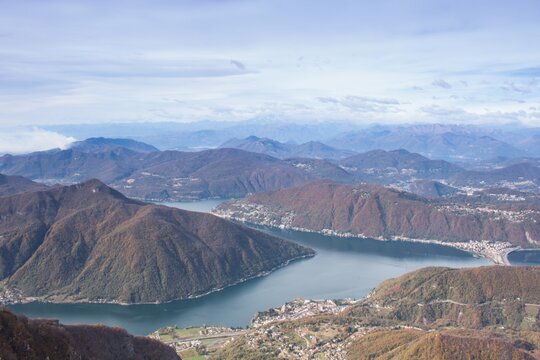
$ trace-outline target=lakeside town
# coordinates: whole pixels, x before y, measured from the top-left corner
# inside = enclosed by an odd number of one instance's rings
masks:
[[[276,340],[283,343],[282,353],[301,359],[310,359],[314,354],[323,352],[333,359],[344,359],[345,347],[338,341],[333,340],[327,343],[319,343],[314,335],[306,333],[299,334],[302,338],[306,338],[310,344],[310,348],[306,350],[301,346],[286,344],[289,337],[285,334],[281,334],[278,326],[273,326],[274,323],[283,323],[312,316],[326,314],[337,314],[361,300],[346,299],[332,300],[328,299],[324,300],[295,299],[278,307],[257,313],[253,318],[248,328],[237,328],[208,326],[181,328],[171,326],[159,329],[148,336],[165,343],[174,348],[177,353],[184,358],[205,358],[217,350],[240,336],[245,336],[249,337],[247,344],[254,347],[260,346],[261,338]],[[359,327],[353,331],[359,335],[374,329],[367,327]]]
[[[397,325],[388,327],[365,324],[355,324],[351,323],[344,327],[342,323],[322,322],[316,322],[315,328],[309,321],[305,324],[297,322],[306,319],[317,319],[317,316],[325,316],[338,315],[359,302],[370,299],[371,293],[362,299],[357,300],[351,299],[325,300],[296,299],[281,306],[257,313],[253,318],[251,323],[246,329],[238,328],[216,327],[209,326],[184,328],[172,327],[165,327],[154,332],[149,337],[163,342],[174,348],[183,359],[199,359],[218,358],[219,350],[238,339],[247,347],[254,351],[271,352],[281,359],[290,358],[307,360],[312,359],[330,359],[343,360],[347,359],[347,348],[356,339],[377,330],[390,329],[408,329],[421,330],[421,329],[404,325]],[[290,327],[291,321],[296,321],[297,326]],[[380,311],[380,305],[372,304],[376,308]]]
[[[245,223],[252,223],[282,229],[314,233],[330,236],[367,239],[373,239],[381,241],[402,241],[432,244],[456,248],[487,259],[498,265],[510,265],[508,258],[508,254],[522,248],[503,241],[490,241],[486,240],[478,241],[444,241],[433,239],[417,239],[404,236],[393,236],[389,237],[377,236],[369,236],[359,233],[341,232],[330,229],[323,229],[319,231],[298,227],[292,225],[295,214],[291,212],[277,214],[277,213],[260,204],[254,204],[243,202],[234,202],[226,209],[218,209],[213,212],[217,215],[229,219]],[[523,221],[533,215],[539,215],[534,211],[527,211],[524,215],[514,211],[501,211],[500,216],[508,217],[513,221]],[[456,206],[455,212],[463,209],[463,206]],[[479,211],[490,212],[490,211],[482,207]]]
[[[255,328],[263,326],[273,322],[282,321],[287,321],[296,320],[304,317],[322,314],[336,314],[353,304],[357,303],[359,300],[348,299],[330,300],[332,299],[320,300],[296,299],[281,306],[257,313],[252,320],[251,326]]]

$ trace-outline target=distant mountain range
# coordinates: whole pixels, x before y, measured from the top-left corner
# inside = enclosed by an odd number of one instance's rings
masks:
[[[128,148],[119,139],[101,139],[97,142],[90,138],[88,144],[82,142],[65,151],[57,149],[17,156],[7,155],[0,157],[0,173],[23,176],[49,184],[61,183],[69,184],[93,178],[98,178],[131,197],[150,200],[189,200],[216,197],[241,197],[250,193],[273,190],[297,185],[320,178],[327,178],[339,181],[350,181],[353,177],[336,164],[316,159],[295,159],[281,160],[267,155],[227,148],[192,152],[169,151],[139,152],[132,149],[140,148],[147,149],[143,144],[127,142]]]
[[[419,154],[409,152],[401,149],[392,151],[374,150],[364,153],[352,156],[339,161],[338,164],[350,173],[355,175],[360,180],[365,182],[386,183],[392,183],[400,180],[415,179],[444,179],[462,172],[463,168],[443,160],[431,160]]]
[[[252,192],[271,190],[303,183],[313,178],[307,172],[288,163],[266,155],[246,152],[241,150],[231,149],[208,150],[199,152],[183,152],[173,151],[142,153],[120,147],[111,149],[107,146],[101,151],[81,151],[77,147],[65,150],[55,150],[15,156],[7,155],[0,157],[0,172],[9,175],[19,175],[50,184],[59,183],[69,184],[93,178],[97,178],[115,187],[131,197],[154,200],[171,200],[194,199],[213,197],[240,197]]]
[[[44,300],[61,302],[82,301],[137,303],[161,302],[198,296],[268,272],[295,259],[313,255],[311,250],[240,225],[232,223],[209,214],[197,213],[162,206],[152,205],[129,199],[97,180],[92,180],[76,185],[52,188],[48,190],[3,197],[0,203],[0,279],[7,289],[17,289],[25,297],[30,296]]]
[[[451,124],[391,125],[376,125],[367,127],[361,124],[342,122],[322,122],[296,123],[286,121],[257,119],[252,121],[236,122],[157,123],[110,124],[104,125],[69,125],[49,126],[47,129],[78,138],[102,136],[113,137],[127,137],[152,144],[161,149],[191,150],[217,147],[233,138],[243,139],[250,136],[272,139],[285,144],[293,143],[300,144],[315,141],[340,149],[358,152],[364,152],[378,149],[387,150],[404,149],[435,159],[464,162],[480,162],[501,156],[509,158],[525,156],[540,157],[540,128],[533,128],[516,125],[506,125],[495,128],[491,126],[475,126]]]
[[[533,192],[540,192],[540,167],[534,165],[528,162],[524,162],[492,170],[482,171],[467,171],[454,176],[450,178],[450,183],[461,186],[479,186],[479,183],[485,187],[510,187],[518,185],[520,189],[529,190]]]
[[[296,315],[303,310],[301,299],[294,305],[287,304],[264,312],[268,322],[250,327],[242,337],[228,343],[216,353],[215,359],[271,359],[277,354],[282,358],[319,357],[329,359],[383,359],[390,360],[413,359],[475,359],[479,360],[510,359],[529,360],[538,359],[540,354],[540,289],[537,285],[540,281],[540,267],[511,267],[491,266],[478,268],[456,269],[434,267],[418,270],[384,282],[375,288],[367,297],[336,311],[334,306],[310,316],[312,309],[307,302],[304,316]],[[294,317],[283,319],[276,315],[289,310]]]
[[[111,184],[130,197],[153,199],[195,199],[217,197],[241,197],[251,193],[288,187],[303,183],[313,178],[309,173],[286,162],[266,155],[253,153],[235,149],[218,149],[196,152],[186,152],[168,151],[149,154],[136,162],[138,169]]]
[[[296,123],[273,118],[271,119],[258,119],[238,122],[224,121],[204,121],[184,123],[176,122],[166,122],[95,124],[54,125],[43,127],[49,130],[58,132],[79,139],[102,136],[116,138],[129,138],[151,144],[163,150],[197,150],[215,148],[233,138],[244,138],[254,135],[260,137],[265,137],[285,143],[304,143],[315,140],[321,141],[345,132],[356,130],[360,127],[356,124],[344,122],[316,122]]]
[[[535,156],[540,156],[540,146],[536,150],[530,147],[531,143],[512,142],[513,146],[504,140],[512,134],[495,134],[482,128],[453,125],[436,125],[392,126],[380,126],[342,134],[328,141],[329,145],[338,145],[343,148],[361,152],[373,149],[393,150],[401,148],[409,151],[418,153],[433,159],[441,159],[453,161],[475,161],[495,158],[500,156],[509,157],[515,157],[524,156],[528,153]]]
[[[496,169],[468,170],[444,160],[432,160],[421,155],[404,150],[376,150],[354,155],[341,159],[327,160],[303,157],[291,157],[280,159],[264,154],[229,148],[222,148],[195,152],[163,151],[145,152],[153,148],[144,144],[118,139],[90,139],[65,150],[56,149],[22,155],[5,155],[0,157],[0,173],[21,176],[47,184],[70,184],[90,179],[97,178],[133,198],[156,201],[165,200],[171,201],[190,200],[217,197],[223,198],[240,197],[253,193],[270,191],[300,185],[319,179],[326,179],[347,183],[376,183],[394,186],[429,195],[426,189],[412,184],[419,181],[435,181],[450,187],[470,187],[474,188],[503,187],[538,192],[540,168],[534,158],[527,158],[521,163],[512,163],[505,168],[495,165]]]
[[[409,193],[376,185],[350,185],[321,181],[301,186],[267,193],[254,194],[245,199],[223,203],[217,209],[219,214],[241,220],[268,225],[304,229],[320,232],[332,232],[387,239],[398,238],[437,240],[448,242],[461,242],[486,240],[505,242],[524,247],[540,247],[540,209],[516,202],[511,204],[488,207],[482,204],[455,203],[428,199]]]
[[[40,319],[29,319],[21,315],[17,315],[6,309],[0,309],[0,322],[2,331],[0,331],[0,358],[5,359],[26,359],[30,360],[49,359],[90,359],[113,360],[122,359],[136,360],[151,359],[176,360],[180,359],[172,347],[146,337],[133,337],[121,328],[114,328],[98,325],[61,325],[56,320]]]
[[[81,151],[76,148],[63,150],[56,149],[48,151],[36,152],[24,155],[8,155],[0,156],[0,172],[9,175],[18,175],[50,184],[59,183],[72,183],[93,178],[98,178],[103,181],[109,183],[127,176],[137,168],[137,163],[146,155],[120,147],[118,148],[87,152]]]
[[[287,143],[282,143],[278,141],[266,138],[260,138],[256,136],[250,136],[244,139],[240,139],[234,138],[226,142],[219,147],[224,148],[234,148],[252,152],[261,153],[278,158],[291,158],[295,157],[306,158],[329,159],[340,159],[356,154],[353,151],[337,149],[318,141],[311,141],[299,145]]]

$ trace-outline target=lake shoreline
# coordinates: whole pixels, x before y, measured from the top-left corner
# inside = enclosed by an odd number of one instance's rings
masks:
[[[288,260],[282,264],[266,271],[261,272],[253,276],[249,277],[243,278],[235,282],[223,287],[213,289],[205,293],[191,296],[164,301],[148,302],[139,302],[133,303],[114,301],[91,301],[86,299],[69,301],[53,301],[38,297],[23,296],[17,289],[3,288],[0,292],[0,306],[4,306],[24,304],[37,303],[64,304],[104,304],[125,306],[142,305],[162,305],[172,303],[178,301],[194,300],[223,290],[228,288],[245,282],[251,280],[267,276],[276,271],[294,262],[314,257],[316,253],[312,254],[302,255]],[[3,295],[4,293],[13,294],[18,294],[16,298],[6,302],[2,301]]]
[[[298,231],[308,233],[313,233],[328,236],[332,236],[348,238],[369,239],[380,241],[398,241],[416,243],[433,244],[452,248],[464,251],[473,255],[482,257],[488,259],[495,265],[512,266],[507,256],[512,252],[518,250],[537,250],[535,249],[526,249],[504,242],[491,242],[486,240],[480,241],[456,242],[449,242],[431,239],[418,239],[401,236],[394,236],[387,238],[381,236],[377,237],[366,236],[361,234],[344,233],[329,229],[324,229],[319,231],[315,230],[285,225],[277,225],[269,223],[256,223],[243,218],[232,216],[224,212],[213,212],[214,215],[230,220],[236,221],[247,225],[251,225],[267,226],[271,228],[277,229]]]
[[[273,227],[260,227],[253,224],[256,229],[315,250],[317,255],[304,261],[293,261],[290,265],[264,276],[194,299],[155,304],[132,304],[124,306],[112,303],[47,303],[37,302],[13,305],[12,310],[30,317],[54,318],[65,324],[103,324],[122,327],[134,335],[146,335],[166,326],[188,327],[193,326],[245,327],[251,322],[253,315],[263,309],[274,308],[298,298],[311,299],[359,299],[365,297],[380,282],[426,266],[439,266],[455,268],[490,265],[486,259],[453,248],[421,243],[405,245],[395,242],[368,241],[365,247],[360,240],[341,237],[325,236],[303,232],[285,232]],[[216,205],[214,201],[197,204],[198,209],[208,212]]]

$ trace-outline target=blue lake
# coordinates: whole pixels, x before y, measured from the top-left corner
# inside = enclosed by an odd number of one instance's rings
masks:
[[[145,335],[163,326],[174,325],[184,326],[201,325],[246,326],[257,311],[277,306],[299,297],[316,299],[349,297],[360,298],[366,295],[381,281],[426,266],[470,267],[491,264],[486,259],[474,257],[468,253],[439,245],[401,242],[385,242],[367,239],[331,237],[317,234],[257,227],[262,230],[315,249],[318,254],[313,258],[297,261],[266,276],[248,281],[200,298],[157,305],[133,305],[127,306],[103,304],[60,304],[34,303],[10,306],[17,312],[33,317],[44,317],[57,318],[64,324],[83,323],[98,323],[123,327],[133,334]],[[218,204],[218,199],[192,203],[169,203],[165,205],[196,211],[209,211]]]
[[[512,265],[523,265],[540,266],[540,250],[518,250],[512,252],[508,255],[508,259]]]

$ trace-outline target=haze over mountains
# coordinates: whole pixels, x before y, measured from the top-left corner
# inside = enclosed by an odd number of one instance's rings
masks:
[[[259,137],[272,139],[285,143],[304,143],[314,140],[323,140],[341,133],[351,131],[359,127],[351,123],[341,122],[330,122],[302,123],[286,122],[274,119],[268,120],[259,119],[252,121],[233,122],[221,121],[200,121],[188,123],[166,122],[98,124],[50,125],[44,128],[80,139],[101,136],[119,138],[129,138],[152,144],[162,150],[191,150],[217,147],[233,138],[244,138],[254,135]]]
[[[244,139],[252,136],[269,139],[287,144],[303,144],[311,141],[320,142],[338,149],[359,152],[381,149],[386,150],[402,149],[421,154],[430,158],[457,161],[481,161],[493,159],[501,156],[507,158],[523,156],[540,157],[540,129],[514,125],[496,127],[447,124],[393,125],[377,125],[369,126],[347,122],[324,122],[296,123],[277,121],[266,121],[258,119],[257,121],[232,122],[162,123],[150,123],[95,125],[67,125],[49,126],[47,129],[80,139],[99,136],[118,137],[127,137],[152,144],[160,149],[174,149],[185,150],[217,147],[233,139]]]
[[[17,289],[23,298],[30,296],[49,301],[86,301],[136,303],[161,302],[198,296],[268,272],[295,259],[313,255],[313,251],[243,226],[226,221],[212,215],[147,204],[129,199],[97,180],[91,180],[80,184],[4,197],[0,203],[0,278],[7,289]]]
[[[85,152],[76,148],[34,153],[16,156],[6,155],[0,158],[0,172],[9,175],[20,175],[47,183],[73,183],[93,178],[97,178],[116,187],[127,195],[145,199],[193,199],[213,197],[239,197],[251,192],[271,190],[302,183],[312,178],[308,173],[288,163],[265,155],[246,152],[234,149],[209,150],[198,152],[184,152],[172,151],[140,153],[121,147],[96,151]]]
[[[444,160],[433,160],[405,150],[375,150],[338,159],[321,159],[322,154],[311,152],[303,155],[312,157],[289,157],[289,155],[301,155],[293,151],[282,153],[284,160],[264,154],[235,149],[224,148],[192,152],[168,151],[154,151],[152,146],[131,140],[97,138],[75,143],[71,148],[64,150],[56,149],[24,155],[5,155],[0,157],[0,173],[24,176],[30,179],[49,184],[61,183],[69,184],[93,178],[98,178],[131,197],[149,200],[183,200],[219,197],[224,198],[241,197],[251,193],[269,191],[298,185],[320,179],[327,179],[348,183],[364,182],[391,185],[428,195],[437,193],[437,189],[426,187],[427,183],[414,184],[421,180],[433,180],[439,183],[436,187],[451,187],[440,193],[453,192],[452,187],[463,188],[505,187],[536,192],[540,183],[538,162],[532,157],[515,162],[506,161],[507,167],[497,164],[481,170],[467,170],[460,166]],[[325,153],[327,157],[339,157],[346,154],[338,155],[332,151]]]
[[[278,141],[267,138],[260,138],[256,136],[250,136],[244,139],[232,139],[222,144],[220,148],[232,148],[241,149],[247,151],[266,154],[278,158],[291,158],[295,157],[306,158],[333,159],[341,159],[355,154],[355,151],[337,149],[318,141],[310,141],[299,145],[287,143],[282,143]]]
[[[534,130],[530,134],[522,133],[523,137],[519,141],[515,141],[519,136],[511,132],[495,132],[490,129],[484,129],[472,126],[444,125],[435,124],[428,125],[398,126],[394,127],[386,126],[379,126],[337,136],[328,143],[331,145],[340,143],[342,147],[358,151],[365,151],[376,148],[386,150],[401,148],[424,155],[431,158],[458,161],[475,161],[495,158],[500,156],[509,157],[525,156],[527,154],[534,156],[540,156],[540,147],[535,147],[534,144],[538,145]]]
[[[498,263],[509,263],[506,254],[511,247],[540,248],[540,164],[533,151],[510,146],[490,135],[439,126],[401,129],[411,140],[402,147],[394,138],[396,130],[381,132],[372,139],[380,148],[363,152],[345,150],[312,140],[299,145],[253,136],[224,143],[220,148],[197,151],[162,150],[137,140],[99,137],[73,143],[71,147],[0,158],[0,216],[0,279],[4,298],[17,302],[29,297],[56,302],[157,303],[196,297],[265,274],[296,259],[313,256],[314,251],[216,216],[143,203],[135,199],[176,201],[212,198],[245,198],[224,203],[217,209],[220,216],[253,223],[340,235],[382,239],[434,241],[488,257]],[[493,295],[505,290],[489,283],[492,276],[514,282],[535,281],[536,272],[531,270],[510,274],[493,270],[458,273],[429,268],[397,283],[383,284],[371,298],[347,309],[338,319],[328,315],[307,320],[309,331],[324,340],[308,342],[319,351],[324,348],[327,334],[340,334],[340,342],[346,339],[349,358],[362,358],[363,354],[377,354],[381,346],[392,348],[396,359],[420,353],[426,356],[476,354],[481,360],[499,352],[527,360],[536,355],[537,342],[525,340],[532,334],[498,333],[485,325],[501,324],[524,331],[536,331],[536,322],[529,320],[537,302],[531,287],[521,286],[521,294]],[[290,328],[304,329],[306,322],[286,322],[278,326],[288,335],[279,341],[248,330],[245,338],[226,345],[217,358],[250,358],[250,343],[265,344],[266,349],[289,348]],[[352,150],[352,140],[369,144],[368,140],[349,132],[350,137],[336,140]],[[348,337],[360,328],[360,323],[372,329],[361,338]],[[252,358],[273,358],[258,347]],[[414,326],[420,328],[392,330],[397,326]],[[385,142],[397,146],[384,151]],[[506,303],[500,297],[520,299]],[[436,156],[450,150],[451,156]]]

